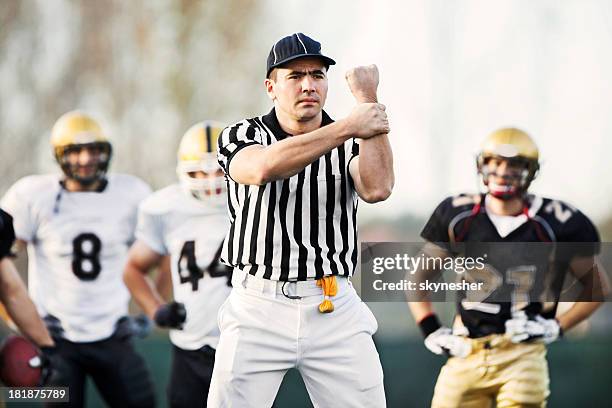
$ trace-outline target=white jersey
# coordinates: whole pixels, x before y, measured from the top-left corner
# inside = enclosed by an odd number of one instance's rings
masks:
[[[14,225],[17,238],[28,242],[28,266],[30,294],[41,316],[53,316],[59,320],[63,330],[63,337],[72,342],[88,342],[101,340],[109,337],[113,334],[117,320],[128,313],[129,293],[123,282],[122,277],[129,247],[133,240],[139,202],[151,192],[147,184],[135,177],[121,174],[110,174],[103,192],[69,192],[60,186],[60,175],[36,175],[23,178],[13,185],[2,200],[2,207],[14,217]]]
[[[186,321],[182,330],[170,330],[170,339],[177,347],[187,350],[195,350],[207,345],[216,348],[219,335],[217,316],[218,309],[228,296],[231,289],[225,276],[213,277],[208,273],[207,268],[215,258],[226,234],[229,224],[225,206],[213,206],[189,196],[177,183],[151,194],[140,206],[136,238],[161,255],[170,255],[171,269],[174,297],[175,301],[184,303],[186,310]]]

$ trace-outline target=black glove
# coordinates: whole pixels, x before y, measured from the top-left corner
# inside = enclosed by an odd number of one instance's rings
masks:
[[[157,310],[154,316],[154,320],[159,327],[179,329],[179,330],[183,328],[183,324],[186,320],[186,310],[183,303],[173,301],[173,302],[160,306]]]
[[[57,352],[56,347],[52,346],[44,346],[40,348],[41,351],[39,356],[32,358],[29,362],[30,367],[41,367],[41,373],[39,386],[44,386],[53,385],[57,386],[65,384],[68,379],[69,368],[66,362]]]

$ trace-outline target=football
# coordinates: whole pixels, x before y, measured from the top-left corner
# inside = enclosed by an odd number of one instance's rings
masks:
[[[31,367],[29,363],[34,358],[38,359],[38,352],[36,348],[33,344],[23,337],[15,335],[9,335],[2,343],[0,347],[0,381],[7,386],[32,387],[38,385],[41,374],[41,367]]]

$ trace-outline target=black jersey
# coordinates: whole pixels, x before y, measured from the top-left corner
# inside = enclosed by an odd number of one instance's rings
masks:
[[[13,226],[12,218],[9,214],[4,211],[0,209],[0,259],[1,259],[11,254],[11,248],[14,242],[15,238],[15,234]]]
[[[517,216],[521,218],[514,228],[502,235],[485,210],[484,195],[461,195],[447,198],[439,204],[422,231],[421,236],[427,241],[449,245],[449,249],[458,243],[462,248],[462,255],[471,256],[470,250],[488,254],[487,263],[490,267],[483,272],[482,280],[493,282],[490,293],[483,293],[486,297],[475,301],[465,298],[465,294],[461,293],[457,305],[461,318],[471,337],[479,337],[494,333],[504,333],[505,321],[511,318],[512,311],[519,309],[532,316],[538,314],[548,318],[554,317],[564,277],[571,259],[575,255],[591,255],[598,250],[598,246],[592,244],[571,246],[573,253],[569,254],[565,247],[561,249],[562,244],[533,244],[538,243],[599,243],[599,235],[593,223],[577,209],[561,201],[530,195],[526,197],[523,212]],[[521,280],[529,283],[528,291],[521,293]],[[545,292],[554,294],[548,296],[546,304],[532,299],[542,300]]]

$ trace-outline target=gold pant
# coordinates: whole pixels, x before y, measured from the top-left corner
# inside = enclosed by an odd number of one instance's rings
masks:
[[[522,407],[545,407],[549,392],[549,379],[545,345],[541,343],[527,343],[515,344],[502,335],[492,335],[477,339],[465,339],[472,342],[472,353],[466,358],[451,357],[442,368],[435,387],[432,408],[452,408],[456,407],[475,408],[487,408],[495,406],[499,408]]]

